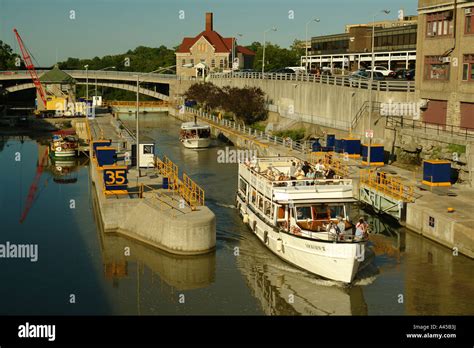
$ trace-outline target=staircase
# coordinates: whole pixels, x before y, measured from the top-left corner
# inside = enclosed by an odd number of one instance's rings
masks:
[[[370,107],[371,103],[369,101],[365,101],[357,113],[354,117],[351,122],[351,131],[354,131],[357,127],[361,119],[369,115],[370,110],[371,112]],[[381,102],[372,101],[373,112],[376,113],[380,113],[381,106]],[[373,122],[376,120],[372,120]]]

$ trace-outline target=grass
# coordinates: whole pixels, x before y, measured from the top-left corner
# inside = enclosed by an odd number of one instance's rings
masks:
[[[276,132],[272,135],[275,135],[279,137],[286,138],[288,137],[295,141],[297,141],[303,139],[305,135],[305,129],[296,129],[294,130],[289,130]]]
[[[466,153],[466,147],[465,145],[449,144],[447,147],[448,151],[454,153],[462,154]]]

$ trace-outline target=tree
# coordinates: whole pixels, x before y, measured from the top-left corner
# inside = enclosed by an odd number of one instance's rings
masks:
[[[291,66],[299,66],[301,57],[304,53],[304,46],[300,40],[295,40],[289,49],[283,48],[275,44],[267,43],[265,47],[265,70],[267,72]],[[263,46],[259,42],[255,42],[246,47],[257,53],[254,61],[254,70],[260,71],[262,68]]]
[[[0,40],[0,70],[7,70],[16,69],[19,67],[15,66],[15,59],[19,57],[17,54],[13,53],[13,51],[11,47],[7,44]]]
[[[265,94],[260,88],[252,87],[247,87],[241,88],[226,86],[222,88],[208,82],[203,83],[196,83],[192,85],[185,94],[185,98],[196,101],[207,110],[213,110],[220,109],[232,113],[236,119],[246,124],[250,124],[265,119],[267,115],[265,107]]]

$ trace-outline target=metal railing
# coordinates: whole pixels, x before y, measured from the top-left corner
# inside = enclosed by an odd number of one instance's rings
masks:
[[[348,165],[343,163],[340,159],[336,157],[336,154],[330,153],[310,153],[310,163],[314,165],[318,163],[321,159],[321,162],[325,167],[333,170],[336,174],[338,176],[345,178],[349,176],[349,169]]]
[[[427,134],[438,135],[457,136],[466,139],[470,139],[474,138],[474,128],[463,127],[454,125],[445,124],[441,124],[431,123],[420,120],[408,119],[401,117],[389,116],[386,120],[386,127],[392,129],[408,129],[417,130]]]
[[[163,101],[159,100],[161,101],[140,101],[139,103],[139,107],[168,107],[169,103],[168,101]],[[113,107],[116,106],[120,106],[135,107],[136,105],[136,101],[104,101],[102,106],[109,106]]]
[[[388,173],[382,171],[378,171],[371,169],[365,169],[360,171],[360,182],[365,185],[391,197],[402,201],[410,203],[415,201],[414,190],[414,186],[412,185],[404,184],[399,177],[394,176]]]
[[[62,70],[73,77],[87,78],[86,77],[90,79],[89,83],[92,84],[94,83],[93,79],[98,78],[110,79],[114,77],[136,81],[137,75],[144,75],[140,77],[140,82],[159,79],[172,80],[197,80],[193,75],[192,77],[186,76],[181,76],[174,74],[148,73],[138,72],[117,71],[109,70],[86,70],[66,70]],[[27,70],[12,70],[10,71],[0,71],[0,79],[32,78]],[[37,74],[40,75],[50,70],[36,70]]]
[[[356,128],[361,118],[368,112],[370,112],[370,103],[369,101],[365,101],[354,117],[351,122],[351,129],[353,132]],[[373,111],[378,112],[381,110],[381,102],[372,101],[372,103]]]
[[[168,179],[168,190],[176,192],[191,208],[193,211],[198,206],[205,206],[205,194],[204,190],[185,173],[183,173],[183,179],[179,179],[179,171],[178,166],[171,161],[168,157],[164,156],[162,161],[159,157],[155,157],[155,166],[157,169],[159,174]]]
[[[269,134],[267,131],[264,131],[253,128],[244,124],[240,124],[234,121],[218,117],[211,112],[207,112],[189,107],[184,107],[184,111],[203,119],[210,123],[218,126],[219,127],[224,127],[231,131],[237,132],[248,140],[253,141],[260,146],[268,146],[269,143],[282,146],[289,149],[303,153],[310,152],[313,141],[296,141],[288,137],[284,138]],[[268,143],[261,143],[262,140]]]
[[[350,75],[344,76],[335,76],[308,74],[289,74],[277,73],[243,72],[235,72],[233,73],[213,73],[209,74],[209,79],[230,79],[234,78],[249,79],[261,79],[270,80],[289,81],[304,82],[319,83],[323,84],[356,88],[363,89],[368,89],[370,85],[370,81],[368,80],[355,78]],[[374,80],[372,86],[372,90],[394,92],[415,92],[415,85],[414,81],[382,80],[383,81]]]

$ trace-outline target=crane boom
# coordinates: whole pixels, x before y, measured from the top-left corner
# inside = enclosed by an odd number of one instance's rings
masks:
[[[22,40],[16,28],[14,28],[13,31],[19,44],[19,45],[25,65],[28,70],[33,81],[34,85],[44,104],[46,107],[47,101],[43,87],[39,79],[29,53]]]

